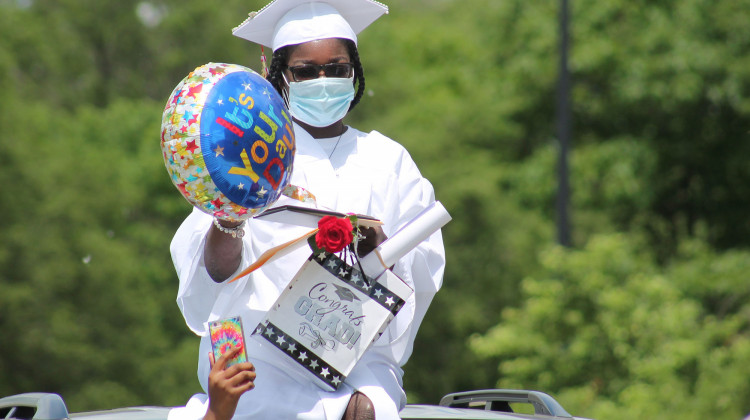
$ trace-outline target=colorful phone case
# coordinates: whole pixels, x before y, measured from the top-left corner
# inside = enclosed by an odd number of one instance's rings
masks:
[[[244,335],[240,317],[234,317],[215,321],[209,323],[209,328],[214,359],[216,361],[231,348],[241,346],[243,350],[227,362],[226,368],[237,363],[242,363],[247,361],[247,357],[244,344]]]

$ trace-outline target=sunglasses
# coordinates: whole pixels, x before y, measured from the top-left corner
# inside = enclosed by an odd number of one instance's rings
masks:
[[[296,66],[291,66],[287,67],[292,74],[294,81],[296,82],[314,79],[320,77],[321,69],[326,78],[346,78],[350,77],[353,66],[353,63],[328,63],[330,64],[317,65],[311,64]]]

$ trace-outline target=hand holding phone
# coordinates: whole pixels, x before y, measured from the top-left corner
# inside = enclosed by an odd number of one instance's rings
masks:
[[[239,363],[247,362],[247,357],[244,340],[244,333],[240,317],[234,317],[215,321],[209,323],[209,330],[211,338],[212,350],[215,361],[232,348],[238,347],[242,349],[233,357],[228,361],[226,367]]]
[[[230,369],[227,364],[230,360],[234,360],[240,353],[245,351],[244,347],[235,347],[226,345],[227,351],[219,359],[215,359],[213,351],[208,353],[211,364],[211,369],[208,379],[209,406],[203,420],[228,420],[232,418],[236,410],[239,399],[245,392],[253,389],[256,376],[254,366],[249,362],[240,363],[236,362]]]

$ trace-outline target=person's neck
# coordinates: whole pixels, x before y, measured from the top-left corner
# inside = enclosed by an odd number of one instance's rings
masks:
[[[341,120],[335,123],[330,126],[324,127],[318,127],[312,126],[296,119],[293,120],[313,137],[317,139],[322,138],[331,138],[336,137],[342,135],[346,131],[346,127]]]

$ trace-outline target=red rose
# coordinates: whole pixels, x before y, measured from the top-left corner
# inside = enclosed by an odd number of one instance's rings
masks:
[[[324,217],[319,220],[318,225],[319,230],[315,238],[318,248],[324,249],[330,253],[335,253],[339,252],[352,242],[353,238],[353,227],[349,218],[339,218],[330,215]]]

